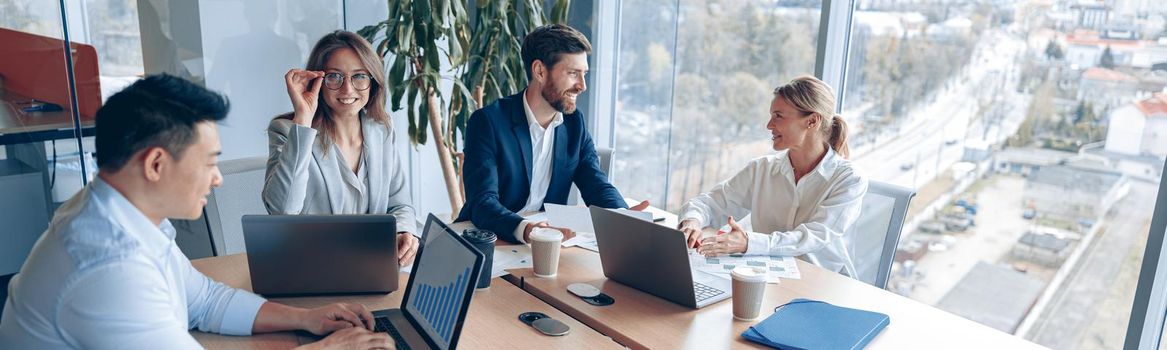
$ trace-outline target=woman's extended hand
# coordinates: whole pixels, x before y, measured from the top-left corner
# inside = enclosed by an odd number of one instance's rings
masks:
[[[728,224],[731,228],[730,232],[724,234],[720,234],[702,239],[698,248],[698,253],[710,257],[724,254],[741,253],[745,253],[747,249],[748,240],[745,232],[736,222],[732,217],[729,217]]]
[[[698,247],[703,234],[701,225],[698,223],[697,219],[688,219],[682,220],[678,226],[678,229],[686,235],[687,248],[694,248]]]

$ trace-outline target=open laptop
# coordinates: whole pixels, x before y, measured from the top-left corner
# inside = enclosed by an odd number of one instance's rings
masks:
[[[637,289],[688,307],[701,308],[731,297],[731,282],[727,279],[691,269],[685,235],[680,231],[607,209],[591,206],[590,210],[603,270],[606,277]]]
[[[430,213],[425,227],[420,247],[407,284],[400,308],[372,312],[376,320],[375,331],[387,332],[395,339],[397,349],[455,349],[474,291],[474,286],[484,263],[484,255]]]
[[[253,291],[264,296],[288,296],[334,294],[387,293],[397,290],[399,269],[396,251],[396,221],[392,215],[246,215],[241,218]]]

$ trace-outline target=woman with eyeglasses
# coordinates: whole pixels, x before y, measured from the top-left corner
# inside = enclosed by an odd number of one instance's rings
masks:
[[[395,138],[389,116],[385,109],[386,92],[383,62],[365,39],[351,32],[335,31],[320,39],[311,52],[305,69],[291,69],[283,76],[294,111],[277,117],[268,125],[269,155],[262,198],[269,214],[391,214],[396,216],[398,256],[401,266],[411,264],[418,246],[413,208],[400,158],[394,147]]]

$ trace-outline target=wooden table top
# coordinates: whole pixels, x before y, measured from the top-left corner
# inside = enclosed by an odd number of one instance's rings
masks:
[[[610,339],[511,284],[496,278],[489,289],[475,292],[459,343],[460,347],[469,349],[492,348],[555,348],[572,349],[621,348]],[[285,332],[262,334],[249,337],[224,336],[196,331],[190,332],[204,347],[215,349],[286,349],[313,341],[308,337],[300,336],[293,332]],[[193,260],[194,267],[211,278],[233,287],[251,290],[250,279],[246,253]],[[338,302],[360,303],[371,310],[398,308],[409,275],[402,273],[400,283],[403,289],[386,295],[304,297],[271,299],[274,301],[299,307],[311,308]],[[538,311],[564,322],[571,328],[570,334],[560,337],[545,336],[519,321],[517,317],[521,312]]]
[[[557,276],[553,278],[536,278],[530,268],[510,270],[511,275],[504,277],[545,301],[622,344],[636,349],[727,348],[761,348],[739,335],[755,322],[737,321],[732,318],[732,300],[727,300],[699,309],[691,309],[604,278],[598,253],[574,247],[563,249]],[[890,316],[892,322],[868,345],[872,348],[885,349],[976,347],[1001,348],[1041,348],[1022,339],[895,294],[798,260],[801,279],[783,279],[781,283],[768,285],[762,308],[764,317],[777,306],[796,298],[820,300],[841,306],[880,312]],[[615,299],[615,304],[603,307],[589,305],[567,291],[565,286],[578,282],[590,283]]]

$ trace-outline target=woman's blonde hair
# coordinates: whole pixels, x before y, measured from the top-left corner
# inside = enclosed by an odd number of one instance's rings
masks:
[[[844,158],[849,157],[849,147],[847,143],[848,126],[842,117],[834,113],[836,102],[836,98],[830,86],[817,78],[805,75],[796,78],[784,85],[777,87],[774,91],[774,96],[782,98],[801,112],[808,115],[816,113],[824,118],[819,124],[819,130],[833,150]]]
[[[389,126],[390,120],[385,109],[386,93],[384,66],[382,59],[376,53],[369,42],[362,37],[352,32],[341,30],[337,30],[324,36],[316,43],[309,56],[305,70],[313,71],[324,71],[327,63],[332,54],[338,50],[346,48],[351,49],[356,53],[364,67],[371,76],[372,80],[369,90],[369,99],[364,109],[364,115],[379,123]],[[312,127],[320,130],[323,136],[324,148],[327,152],[336,132],[336,122],[333,118],[330,107],[324,101],[325,88],[321,88],[318,98],[318,105],[312,123]],[[290,119],[293,115],[289,113],[278,117]]]

